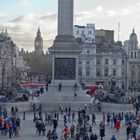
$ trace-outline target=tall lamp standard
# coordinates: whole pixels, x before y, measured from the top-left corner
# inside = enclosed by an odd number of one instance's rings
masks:
[[[3,90],[5,83],[5,61],[2,61],[2,90]]]
[[[16,67],[16,54],[13,58],[12,67],[12,81],[15,85],[17,76]]]

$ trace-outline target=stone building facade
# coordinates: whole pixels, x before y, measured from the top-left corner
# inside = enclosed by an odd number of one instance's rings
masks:
[[[125,41],[124,44],[124,49],[127,53],[128,58],[127,59],[128,63],[127,70],[127,80],[128,86],[127,88],[132,91],[139,90],[140,90],[140,86],[139,88],[140,84],[140,50],[138,46],[138,41],[137,36],[134,30],[133,28],[133,30],[129,37],[129,40]]]
[[[116,83],[116,87],[117,86],[123,89],[126,89],[126,80],[125,82],[126,75],[125,70],[126,72],[126,58],[127,60],[126,52],[123,50],[121,45],[105,44],[101,44],[103,45],[97,45],[96,50],[96,74],[95,83],[96,85],[101,84],[106,88],[109,86],[109,81],[113,79]]]
[[[74,31],[73,32],[75,37],[79,43],[94,43],[95,41],[95,25],[93,24],[87,24],[86,26],[82,26],[76,25],[74,27]]]
[[[84,83],[87,85],[96,85],[101,84],[106,88],[107,88],[110,80],[115,80],[117,86],[127,91],[131,90],[132,91],[139,91],[140,89],[139,84],[140,86],[140,50],[138,46],[138,41],[137,36],[134,30],[133,28],[133,30],[129,37],[129,40],[124,41],[124,46],[120,41],[116,42],[114,40],[114,31],[100,29],[102,30],[96,30],[95,33],[95,42],[79,42],[83,49],[82,53],[80,54],[79,65],[79,81]],[[79,36],[75,35],[75,34],[77,30],[75,28],[74,32],[75,38],[79,40]],[[80,32],[84,31],[85,26],[80,26]],[[81,35],[81,39],[82,41],[82,37]],[[78,28],[78,26],[75,27]]]
[[[16,46],[8,34],[6,30],[5,33],[3,30],[0,34],[0,87],[7,86],[11,86],[12,83],[14,79],[13,80],[14,74],[14,61],[16,58],[15,46]]]
[[[102,84],[106,89],[108,86],[108,84],[110,80],[114,79],[116,82],[116,86],[125,89],[127,88],[126,78],[127,76],[125,72],[126,72],[127,64],[127,56],[125,50],[124,50],[122,45],[121,42],[119,42],[115,43],[114,38],[114,31],[110,30],[106,30],[100,29],[102,30],[96,30],[94,35],[95,41],[89,42],[79,42],[83,49],[82,53],[80,54],[79,65],[79,80],[81,83],[85,83],[87,85],[95,85]],[[75,38],[77,39],[80,37],[76,35]],[[83,28],[80,28],[84,30],[84,25]]]
[[[83,50],[81,54],[80,53],[79,62],[79,79],[80,83],[84,83],[83,82],[87,84],[88,85],[94,84],[94,83],[96,76],[96,45],[94,44],[81,44],[83,48]]]
[[[21,69],[25,68],[26,65],[22,57],[19,52],[19,50],[15,43],[13,42],[12,38],[8,35],[7,30],[6,31],[2,31],[0,34],[0,88],[5,87],[9,87],[13,84],[16,84],[20,79]]]

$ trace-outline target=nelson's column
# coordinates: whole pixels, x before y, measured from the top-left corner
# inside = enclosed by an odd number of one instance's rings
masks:
[[[86,99],[86,94],[82,93],[83,92],[81,87],[78,83],[78,59],[79,55],[82,51],[82,49],[78,44],[75,39],[73,35],[73,8],[74,3],[73,0],[58,0],[58,32],[53,44],[49,49],[49,51],[52,55],[53,59],[52,74],[52,82],[49,86],[48,91],[47,98],[42,97],[43,102],[49,103],[65,103],[67,104],[72,103],[72,105],[74,101],[90,102],[89,98],[87,97]],[[77,98],[76,100],[72,99],[74,98],[74,92],[77,92]],[[75,83],[76,85],[76,90],[75,87]]]

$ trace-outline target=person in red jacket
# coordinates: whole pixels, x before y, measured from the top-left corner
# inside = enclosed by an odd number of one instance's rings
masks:
[[[0,118],[0,130],[2,130],[2,118]]]
[[[70,133],[70,129],[66,126],[65,127],[64,133],[64,137],[65,139],[69,138]]]
[[[116,124],[116,131],[119,132],[120,126],[120,121],[121,120],[117,119]]]

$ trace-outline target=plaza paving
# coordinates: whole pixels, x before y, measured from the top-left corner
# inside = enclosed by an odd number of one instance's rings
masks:
[[[38,136],[34,133],[36,133],[35,124],[34,122],[33,124],[33,117],[32,113],[27,113],[26,116],[26,120],[22,120],[21,125],[20,137],[13,137],[12,140],[47,140],[47,137],[45,136]],[[120,132],[116,132],[115,129],[109,128],[111,127],[106,125],[106,133],[105,133],[106,135],[104,140],[110,140],[110,139],[113,133],[114,134],[115,134],[117,138],[117,140],[126,140],[126,132],[124,124],[124,122],[122,122]],[[62,137],[62,132],[64,128],[63,122],[63,118],[64,117],[60,116],[59,126],[58,127],[57,132],[59,136],[58,140],[62,140],[61,135]],[[98,125],[99,123],[102,119],[102,114],[96,114],[97,120],[97,126],[93,126],[93,132],[97,134],[98,136],[99,134],[99,125]],[[0,140],[7,140],[9,139],[8,136],[0,136]],[[140,133],[140,128],[139,126],[137,133],[138,132],[139,135]],[[46,127],[47,131],[49,131],[47,130],[51,127],[49,126]],[[68,123],[68,126],[72,125],[70,124],[72,123]],[[22,114],[20,114],[20,115],[22,119]]]

